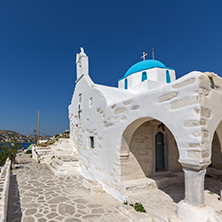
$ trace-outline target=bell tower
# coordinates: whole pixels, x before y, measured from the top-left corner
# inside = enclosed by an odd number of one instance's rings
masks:
[[[82,51],[78,54],[77,52],[76,56],[76,60],[77,74],[77,80],[83,75],[88,75],[89,70],[88,61],[88,57],[85,53],[83,48],[81,46],[80,50]]]

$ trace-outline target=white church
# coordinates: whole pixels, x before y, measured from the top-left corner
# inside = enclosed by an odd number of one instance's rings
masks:
[[[144,190],[157,187],[154,177],[169,173],[179,178],[172,182],[180,181],[185,177],[185,199],[177,204],[177,216],[182,221],[187,221],[187,215],[192,214],[193,221],[199,221],[198,218],[204,215],[205,221],[218,221],[211,208],[205,207],[204,192],[204,185],[206,170],[209,166],[216,169],[222,169],[221,145],[222,141],[222,79],[213,73],[194,71],[176,80],[175,69],[165,66],[161,61],[150,59],[141,61],[131,66],[118,82],[118,88],[95,84],[89,75],[88,57],[81,47],[81,52],[76,56],[77,76],[75,89],[69,109],[70,129],[70,137],[78,151],[81,172],[84,177],[100,183],[105,191],[122,201],[124,201],[127,194],[141,188]]]

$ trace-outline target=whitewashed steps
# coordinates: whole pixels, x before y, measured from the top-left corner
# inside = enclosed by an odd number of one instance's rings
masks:
[[[78,159],[77,150],[71,140],[66,138],[61,138],[53,144],[47,147],[42,147],[36,148],[36,151],[38,156],[38,160],[42,163],[46,163],[49,167],[52,172],[56,175],[75,175],[79,174],[80,170],[79,167],[79,163]]]
[[[38,157],[38,160],[42,163],[47,163],[50,158],[52,157],[53,153],[53,152],[50,147],[37,147],[36,146],[35,151]]]
[[[55,175],[78,175],[80,171],[79,166],[79,162],[77,157],[75,156],[60,156],[62,157],[58,157],[52,158],[51,164],[49,166],[51,170],[52,170]]]

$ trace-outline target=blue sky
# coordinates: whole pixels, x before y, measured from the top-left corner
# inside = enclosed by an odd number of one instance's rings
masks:
[[[31,134],[37,126],[38,109],[41,113],[41,133],[54,135],[69,129],[68,106],[71,101],[76,78],[75,55],[82,46],[89,57],[90,76],[95,83],[113,86],[117,86],[117,80],[123,76],[129,67],[139,61],[143,51],[149,53],[147,58],[151,58],[152,48],[155,48],[155,57],[167,66],[175,69],[178,78],[193,70],[204,71],[212,71],[222,76],[222,42],[222,0],[188,0],[184,1],[172,0],[144,1],[120,0],[116,1],[96,0],[75,1],[71,0],[0,0],[0,73],[1,77],[0,98],[1,103],[0,116],[0,129],[9,129],[25,134]]]

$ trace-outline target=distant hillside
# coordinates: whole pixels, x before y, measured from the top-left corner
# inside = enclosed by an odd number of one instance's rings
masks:
[[[0,130],[0,143],[7,142],[13,142],[15,141],[21,143],[35,143],[37,138],[33,135],[25,135],[18,133],[14,131],[8,130]],[[49,136],[40,136],[40,139],[48,139],[51,137]]]
[[[8,130],[0,130],[0,136],[6,135],[11,136],[23,136],[23,135],[14,131]]]

